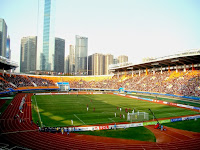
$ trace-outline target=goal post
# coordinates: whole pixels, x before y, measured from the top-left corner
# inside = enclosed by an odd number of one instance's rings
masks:
[[[57,82],[57,86],[59,87],[60,91],[69,91],[70,89],[69,83],[67,82]]]
[[[128,113],[127,116],[127,120],[131,122],[144,121],[150,120],[149,119],[149,113],[143,112],[136,112],[134,113],[133,111],[132,113]]]

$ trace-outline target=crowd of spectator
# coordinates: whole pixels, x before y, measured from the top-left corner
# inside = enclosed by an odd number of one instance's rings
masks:
[[[2,78],[0,74],[0,91],[6,91],[8,87],[9,88],[14,88],[14,86],[13,86],[7,81],[3,78]]]
[[[34,86],[55,86],[55,85],[52,80],[48,80],[41,78],[28,76],[28,78]]]
[[[30,87],[34,85],[28,80],[28,78],[24,75],[14,75],[14,74],[10,76],[10,74],[6,74],[2,75],[2,73],[0,76],[7,81],[13,86],[16,88],[19,87],[27,87],[25,86]]]
[[[63,80],[63,82],[69,82],[70,88],[81,88],[104,89],[118,89],[122,87],[126,90],[133,91],[141,91],[152,92],[172,94],[179,95],[196,96],[200,96],[200,70],[192,71],[191,70],[186,72],[180,71],[179,72],[173,71],[169,72],[169,71],[158,72],[146,74],[146,73],[131,75],[133,74],[123,75],[115,75],[111,77],[113,78],[107,79],[103,79],[99,80],[99,79],[86,80],[83,78],[68,78],[67,80]],[[52,80],[43,79],[43,78],[39,76],[33,77],[35,76],[15,75],[10,75],[5,74],[3,77],[0,73],[0,89],[1,91],[9,87],[13,88],[22,87],[45,86],[55,86]]]
[[[3,74],[5,75],[0,74],[0,91],[5,91],[9,88],[15,89],[21,87],[29,87],[46,86],[55,86],[55,83],[54,85],[53,81],[40,78],[28,77],[30,76],[23,75],[19,75],[11,74],[13,75],[7,74]]]
[[[73,79],[65,81],[65,82],[69,82],[70,86],[70,88],[91,88],[96,89],[94,88],[101,89],[118,89],[122,86],[125,90],[134,91],[140,91],[151,92],[162,93],[179,95],[196,96],[200,96],[200,71],[196,70],[198,71],[189,71],[185,72],[181,71],[178,72],[174,71],[170,72],[166,71],[161,73],[161,72],[150,73],[147,75],[144,73],[140,75],[139,74],[131,75],[123,75],[119,76],[115,75],[110,79],[103,80],[99,81],[91,80],[93,81],[88,81],[81,79],[82,80]]]

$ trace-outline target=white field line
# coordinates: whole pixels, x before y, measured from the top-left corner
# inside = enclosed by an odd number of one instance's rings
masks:
[[[191,138],[191,137],[184,134],[179,133],[180,132],[173,131],[171,131],[176,133],[179,134],[180,134],[187,137]]]
[[[166,114],[175,115],[172,113],[168,113]]]
[[[2,135],[6,134],[4,135],[8,134],[12,134],[26,132],[30,132],[39,131],[36,129],[34,130],[29,130],[17,131],[9,132],[1,133]]]
[[[78,116],[77,117],[75,113],[74,116],[78,119],[84,124],[85,124]]]
[[[172,135],[162,132],[164,134],[168,136],[172,137],[181,141],[183,141],[183,140]],[[156,129],[155,128],[155,130],[156,130]]]
[[[35,99],[37,110],[40,121],[42,128],[43,126],[43,122],[42,124],[40,113],[38,108],[37,101],[35,95],[34,96]]]
[[[19,146],[15,146],[11,148],[8,150],[19,149],[17,148],[26,150],[30,150],[32,149],[24,148]]]
[[[108,119],[110,120],[114,122],[115,122],[113,119],[109,118]]]

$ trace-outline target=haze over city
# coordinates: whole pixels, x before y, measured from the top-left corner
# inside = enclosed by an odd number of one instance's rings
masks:
[[[200,19],[200,0],[0,0],[0,137],[0,149],[41,149],[45,150],[54,149],[124,149],[128,150],[139,149],[197,149],[200,145]]]
[[[149,1],[145,0],[140,1],[132,0],[99,0],[56,0],[56,8],[55,37],[59,37],[65,39],[65,55],[69,55],[69,45],[75,43],[75,35],[79,35],[88,37],[88,54],[99,53],[112,54],[116,57],[123,54],[129,56],[129,62],[135,62],[139,61],[144,57],[156,57],[169,55],[181,51],[200,48],[200,28],[199,30],[200,20],[199,16],[200,14],[200,1],[196,0],[170,0],[166,1],[150,0]],[[38,0],[22,0],[18,1],[12,0],[0,0],[0,18],[4,18],[8,27],[8,34],[10,35],[11,43],[11,60],[18,62],[19,66],[20,50],[20,42],[22,37],[29,36],[37,36]]]

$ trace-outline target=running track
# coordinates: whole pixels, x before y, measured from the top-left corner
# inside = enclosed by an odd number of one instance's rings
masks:
[[[5,99],[0,99],[0,109],[6,101]]]
[[[103,137],[99,137],[87,135],[80,135],[75,133],[71,133],[69,137],[65,134],[63,135],[60,133],[56,133],[38,132],[36,124],[31,125],[31,118],[32,120],[31,111],[31,94],[27,94],[26,102],[27,107],[25,103],[23,110],[24,113],[19,113],[19,107],[22,97],[26,94],[20,93],[13,99],[12,104],[14,105],[9,105],[5,112],[1,115],[0,124],[1,124],[0,129],[1,134],[0,137],[0,146],[2,145],[9,144],[9,146],[19,146],[31,149],[83,149],[135,149],[141,150],[148,149],[185,149],[189,150],[194,149],[199,149],[200,143],[200,133],[185,131],[172,128],[167,128],[167,131],[162,132],[153,128],[153,126],[148,126],[146,127],[155,134],[157,141],[156,143],[151,142],[147,142],[132,140],[119,139]],[[18,118],[14,120],[14,115],[18,114],[22,119],[21,124]]]

